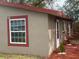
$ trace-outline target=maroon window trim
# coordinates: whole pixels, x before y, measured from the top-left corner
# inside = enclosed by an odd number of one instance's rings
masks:
[[[8,34],[8,46],[22,46],[29,47],[29,43],[28,36],[28,16],[26,15],[22,16],[11,16],[7,18],[7,22]],[[11,44],[10,41],[10,36],[9,23],[9,19],[17,19],[18,18],[25,18],[26,20],[26,44]]]

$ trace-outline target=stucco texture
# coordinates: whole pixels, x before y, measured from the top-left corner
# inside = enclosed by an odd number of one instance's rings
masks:
[[[24,54],[29,54],[34,55],[47,56],[48,54],[49,48],[49,44],[48,29],[48,15],[46,14],[36,12],[28,11],[20,9],[13,8],[0,6],[0,52],[5,53],[9,53]],[[19,16],[23,15],[27,15],[28,17],[28,29],[29,43],[29,47],[25,47],[15,46],[8,46],[8,34],[7,30],[8,32],[7,23],[7,17],[10,16],[17,16],[21,15]]]
[[[56,47],[56,39],[55,41],[56,37],[56,20],[54,16],[50,16],[49,14],[48,18],[49,16],[48,25],[49,37],[49,48],[50,46],[49,52],[49,56],[52,52]]]

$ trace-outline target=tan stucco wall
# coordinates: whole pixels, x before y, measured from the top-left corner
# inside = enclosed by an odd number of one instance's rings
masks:
[[[50,46],[49,52],[49,56],[51,54],[56,47],[56,42],[55,44],[56,40],[55,41],[56,37],[55,34],[56,36],[56,22],[55,17],[49,15],[48,26],[49,38],[49,48]]]
[[[64,39],[64,34],[65,36],[64,31],[64,21],[65,20],[61,21],[63,19],[61,19],[59,20],[59,24],[60,28],[59,29],[60,33],[59,31],[60,37],[60,44]]]
[[[56,23],[58,19],[58,25],[59,37],[59,45],[60,45],[62,41],[66,38],[65,35],[66,31],[67,33],[66,26],[63,26],[69,22],[70,21],[67,21],[63,19],[49,15],[49,17],[47,18],[49,18],[48,22],[48,26],[49,36],[49,45],[50,47],[49,52],[49,56],[54,50],[55,48],[56,50],[57,46],[56,33]]]
[[[14,53],[19,54],[17,53],[22,54],[29,54],[34,55],[47,56],[48,54],[49,48],[49,44],[48,29],[48,15],[46,14],[40,13],[29,11],[27,11],[19,9],[12,8],[6,7],[1,7],[0,5],[0,52],[9,53]],[[19,16],[20,15],[28,15],[28,24],[29,38],[29,47],[24,47],[12,46],[8,46],[8,40],[7,25],[7,16]]]

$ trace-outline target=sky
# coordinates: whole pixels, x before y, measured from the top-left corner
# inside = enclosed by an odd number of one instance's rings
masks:
[[[57,2],[60,6],[64,6],[63,5],[66,0],[57,0],[57,1],[56,4]]]
[[[67,0],[57,0],[54,5],[54,9],[58,9],[56,8],[61,7],[65,4],[63,3]]]

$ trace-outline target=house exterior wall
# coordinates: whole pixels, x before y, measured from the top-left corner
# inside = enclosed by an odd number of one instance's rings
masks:
[[[65,20],[63,20],[53,16],[53,17],[49,15],[48,25],[49,35],[50,40],[49,41],[50,43],[49,44],[50,48],[49,53],[50,55],[52,51],[57,48],[56,45],[57,47],[56,36],[56,24],[57,20],[59,20],[58,25],[59,23],[59,29],[58,27],[59,33],[59,40],[61,43],[64,39],[65,34],[63,33],[64,29],[64,24]]]
[[[66,20],[61,21],[61,18],[59,24],[60,22],[60,40],[61,38],[60,42],[62,42],[65,38],[66,33],[67,35],[67,25],[66,24],[70,21],[64,21]]]
[[[49,38],[49,48],[50,46],[49,52],[49,56],[56,47],[56,42],[55,44],[56,40],[55,41],[56,37],[56,22],[55,17],[49,15],[48,26]]]
[[[9,53],[24,54],[29,54],[33,55],[46,56],[48,55],[49,48],[49,44],[48,29],[48,15],[46,14],[40,13],[29,11],[18,9],[13,8],[5,7],[0,6],[0,52],[5,53]],[[27,15],[28,17],[28,29],[29,43],[29,47],[25,47],[15,46],[8,46],[8,34],[7,30],[8,32],[7,23],[7,17],[10,16],[17,16],[21,15],[19,16],[23,15]]]
[[[66,39],[66,35],[71,35],[71,30],[70,25],[71,27],[71,22],[69,21],[63,20],[65,19],[59,19],[59,33],[60,39],[60,43],[64,40]]]
[[[58,31],[59,31],[59,46],[64,39],[66,39],[65,35],[66,36],[66,33],[67,33],[67,23],[69,28],[69,30],[71,30],[70,25],[71,23],[70,21],[67,21],[61,18],[56,17],[49,15],[49,20],[48,20],[48,31],[49,31],[49,46],[50,46],[50,50],[49,50],[49,56],[52,52],[54,49],[58,48],[56,47],[57,46],[57,41],[56,41],[56,23],[58,19],[58,26],[59,28],[58,28]],[[69,31],[70,32],[70,31]],[[70,34],[71,34],[71,33]]]

